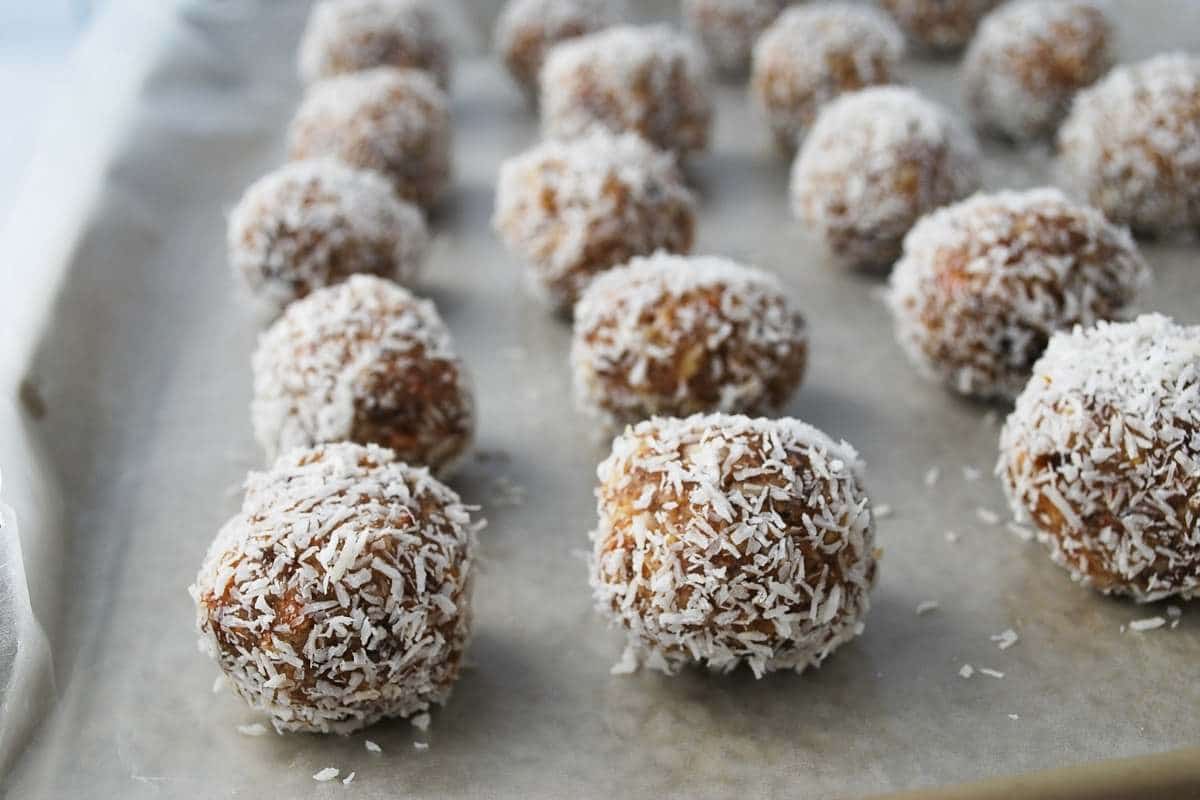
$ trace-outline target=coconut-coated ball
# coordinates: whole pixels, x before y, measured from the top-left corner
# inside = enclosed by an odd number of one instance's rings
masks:
[[[689,257],[658,253],[606,272],[590,284],[575,309],[571,360],[577,404],[586,412],[600,419],[609,430],[656,415],[684,416],[707,411],[750,413],[776,411],[786,404],[803,377],[807,358],[807,331],[803,317],[775,276],[720,257]]]
[[[505,162],[500,170],[493,225],[509,250],[526,262],[531,287],[558,311],[569,311],[588,282],[601,272],[635,257],[657,251],[688,252],[693,242],[696,205],[672,154],[657,150],[633,133],[615,134],[599,129],[572,141],[548,140]]]
[[[752,50],[758,38],[792,0],[682,0],[682,14],[687,28],[703,45],[711,63],[721,72],[734,75],[745,71],[749,64]]]
[[[426,70],[444,90],[449,84],[451,73],[451,56],[449,44],[430,0],[320,0],[312,9],[299,49],[299,71],[303,82],[310,83],[344,73],[385,66]]]
[[[706,149],[713,113],[703,56],[691,40],[664,25],[640,26],[619,25],[560,43],[548,52],[540,77],[541,115],[543,133],[554,138],[575,138],[598,126],[617,132],[634,131],[656,146],[683,154]]]
[[[591,583],[598,612],[627,632],[629,644],[622,667],[632,670],[639,662],[671,673],[692,662],[725,673],[745,663],[757,677],[769,672],[818,666],[832,651],[861,632],[877,567],[870,502],[863,487],[861,462],[853,448],[798,420],[715,415],[645,420],[614,439],[610,456],[598,466],[598,527],[592,534]]]
[[[936,52],[951,52],[961,49],[970,41],[981,19],[991,10],[1000,4],[1003,0],[879,0],[880,4],[894,17],[909,37],[921,47]]]
[[[399,197],[422,206],[432,206],[446,190],[451,174],[451,121],[446,98],[425,71],[382,67],[328,78],[310,86],[289,130],[289,153],[291,160],[331,157],[355,167],[377,171],[390,181]]]
[[[889,299],[898,339],[914,363],[925,373],[967,396],[1012,398],[1020,392],[1053,333],[1098,321],[1126,318],[1149,279],[1149,270],[1127,230],[1109,223],[1098,210],[1070,201],[1054,188],[980,195],[923,217],[906,238],[903,256],[892,271]]]
[[[340,442],[290,452],[267,471],[250,473],[241,510],[220,529],[190,590],[196,606],[201,649],[218,663],[229,684],[254,710],[267,714],[278,731],[349,733],[387,717],[406,717],[445,702],[460,672],[470,630],[471,586],[477,525],[455,493],[424,470],[403,464],[388,449]]]
[[[625,0],[509,0],[497,20],[494,33],[494,48],[512,77],[530,100],[535,100],[538,93],[538,77],[548,51],[559,42],[601,30],[620,21],[625,13]]]
[[[874,87],[839,97],[821,111],[814,127],[805,140],[792,168],[791,193],[793,213],[822,243],[835,260],[849,267],[888,270],[899,254],[904,236],[921,215],[973,193],[979,186],[979,151],[970,131],[946,110],[908,87]]]
[[[1113,30],[1101,7],[1093,0],[1017,0],[997,9],[986,16],[965,55],[962,74],[964,97],[974,123],[979,128],[1020,142],[1052,134],[1067,112],[1075,93],[1100,79],[1111,67]]]
[[[230,215],[227,232],[228,256],[236,277],[258,305],[271,314],[278,314],[287,304],[323,286],[337,283],[356,273],[370,273],[408,284],[415,280],[424,261],[429,238],[423,215],[416,207],[398,198],[387,181],[373,172],[355,169],[330,159],[289,162],[250,185]]]
[[[890,83],[894,80],[897,66],[904,53],[904,38],[896,25],[883,13],[871,7],[844,3],[800,6],[787,10],[767,29],[754,48],[751,88],[757,105],[766,118],[781,151],[789,154],[795,151],[804,134],[812,125],[821,107],[837,96],[869,86]]]
[[[1200,229],[1200,56],[1175,52],[1117,68],[1096,85],[1079,93],[1059,132],[1058,147],[1062,169],[1070,186],[1111,218],[1140,232],[1153,233]]]
[[[1161,315],[1147,315],[1128,323],[1103,323],[1055,335],[1002,429],[998,470],[1017,519],[1031,522],[1053,560],[1084,585],[1146,603],[1170,597],[1193,598],[1200,588],[1200,327],[1180,325]]]
[[[406,463],[428,466],[437,474],[446,474],[469,448],[474,428],[474,405],[463,364],[456,355],[450,335],[433,304],[382,278],[357,274],[343,283],[322,289],[295,303],[262,335],[253,357],[254,391],[251,414],[255,435],[270,458],[297,447],[344,440],[388,446]]]

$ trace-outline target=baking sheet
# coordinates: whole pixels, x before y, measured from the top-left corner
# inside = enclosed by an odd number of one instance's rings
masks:
[[[426,737],[399,720],[348,738],[241,736],[235,726],[258,721],[230,692],[211,693],[216,668],[196,651],[188,586],[212,535],[239,504],[236,487],[246,469],[260,465],[247,414],[255,316],[237,302],[223,254],[224,214],[248,183],[282,159],[284,125],[299,96],[292,56],[305,13],[302,4],[236,2],[144,5],[117,0],[78,67],[87,88],[44,153],[2,245],[22,258],[4,268],[6,428],[0,443],[4,498],[17,514],[32,607],[50,648],[21,650],[25,692],[4,696],[5,723],[46,718],[0,783],[9,797],[365,797],[847,796],[950,782],[1197,744],[1200,689],[1191,677],[1200,658],[1200,604],[1186,604],[1181,626],[1142,634],[1121,631],[1132,619],[1164,613],[1079,590],[1037,548],[978,518],[977,509],[1005,510],[990,469],[995,457],[996,409],[958,400],[918,378],[895,346],[876,281],[839,272],[825,262],[787,214],[785,171],[739,87],[720,87],[715,148],[689,167],[703,199],[697,251],[729,254],[778,272],[806,311],[813,333],[811,374],[787,411],[855,444],[866,458],[872,496],[895,511],[878,525],[884,556],[865,635],[805,676],[609,675],[622,641],[593,614],[582,558],[593,517],[594,466],[605,454],[569,401],[568,327],[524,293],[519,269],[488,229],[497,164],[536,140],[537,125],[491,58],[465,57],[455,84],[457,183],[435,220],[437,237],[423,290],[437,302],[475,379],[480,413],[478,454],[452,483],[487,515],[470,669]],[[1200,41],[1200,6],[1184,0],[1115,1],[1125,60]],[[1158,277],[1145,305],[1197,323],[1196,245],[1161,243],[1144,247]],[[987,186],[1029,186],[1048,180],[1049,156],[987,145]],[[910,63],[911,82],[957,107],[953,62]],[[356,776],[352,786],[315,783],[311,775],[329,765]],[[1003,671],[1003,678],[957,676],[963,663]],[[1012,626],[1021,642],[1001,652],[989,637]],[[466,4],[469,16],[486,22],[496,2]],[[927,599],[941,608],[918,618],[914,607]],[[14,755],[24,733],[0,741]]]

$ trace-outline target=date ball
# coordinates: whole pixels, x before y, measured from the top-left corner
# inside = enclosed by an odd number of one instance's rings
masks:
[[[904,50],[903,35],[886,15],[871,7],[838,3],[826,5],[802,6],[785,11],[759,40],[754,50],[751,88],[756,102],[769,124],[780,150],[789,154],[795,151],[803,135],[812,125],[820,108],[839,95],[868,86],[891,83]]]
[[[494,47],[510,74],[531,101],[535,101],[538,93],[538,77],[548,51],[559,42],[601,30],[619,22],[625,10],[624,0],[509,0],[497,21],[494,36]]]
[[[445,702],[459,674],[470,629],[470,596],[477,525],[457,495],[423,469],[406,465],[387,449],[339,442],[287,454],[266,471],[249,473],[242,509],[220,529],[190,590],[196,606],[201,649],[218,663],[232,688],[255,710],[267,714],[278,731],[348,733],[388,717],[406,717]]]
[[[615,134],[596,129],[578,140],[567,141],[548,140],[501,165],[493,224],[509,250],[526,262],[531,286],[558,311],[568,312],[586,285],[598,274],[635,256],[662,250],[687,253],[692,246],[695,224],[695,204],[672,154],[657,150],[633,133]]]
[[[936,52],[950,52],[959,50],[970,41],[981,19],[992,9],[1000,4],[1003,0],[879,0],[880,4],[892,15],[912,40],[923,48]]]
[[[1179,325],[1164,316],[1148,315],[1128,323],[1104,323],[1055,335],[1002,430],[998,470],[1017,519],[1031,522],[1055,562],[1069,571],[1076,581],[1105,593],[1125,595],[1144,603],[1170,597],[1193,598],[1200,588],[1200,327]]]
[[[428,466],[436,473],[445,475],[469,447],[473,433],[473,402],[463,365],[455,353],[451,337],[433,305],[385,279],[358,274],[340,285],[324,288],[293,304],[261,337],[253,358],[254,388],[251,416],[257,439],[271,458],[295,448],[342,440],[388,447],[407,463]]]
[[[963,69],[963,88],[966,103],[976,127],[1016,141],[1029,140],[1052,134],[1066,114],[1075,93],[1100,79],[1111,67],[1113,30],[1096,0],[1025,0],[1006,4],[985,17],[966,54]]]
[[[973,193],[979,186],[979,152],[973,136],[951,113],[908,88],[876,87],[845,95],[824,107],[791,168],[791,195],[793,212],[822,243],[835,260],[849,267],[887,271],[898,256],[904,235],[923,214]]]
[[[584,411],[600,419],[608,431],[656,415],[686,416],[698,412],[760,413],[781,409],[801,382],[806,365],[807,335],[804,319],[774,275],[721,258],[676,256],[660,253],[606,272],[591,284],[576,307],[571,361],[577,402]]]
[[[634,131],[656,146],[682,155],[706,148],[713,114],[703,57],[692,41],[662,25],[641,27],[622,25],[560,43],[548,53],[540,78],[542,131],[549,137],[569,138],[578,136],[597,126],[616,132]]]
[[[640,663],[672,674],[689,663],[726,673],[745,663],[757,677],[773,671],[819,666],[832,651],[861,632],[877,567],[870,502],[862,486],[861,466],[855,449],[794,418],[769,420],[718,414],[646,420],[614,439],[611,455],[598,466],[598,527],[591,535],[594,547],[589,566],[596,607],[611,622],[627,632],[629,645],[619,670],[632,670]]]
[[[230,215],[227,233],[230,264],[245,290],[268,314],[277,315],[287,304],[319,288],[339,282],[356,273],[374,274],[408,284],[416,279],[424,260],[428,244],[427,228],[420,210],[395,196],[390,184],[377,174],[348,167],[330,159],[290,162],[251,185]]]
[[[1110,218],[1148,234],[1200,229],[1200,56],[1178,53],[1158,56],[1134,65],[1118,67],[1099,83],[1077,95],[1070,114],[1059,131],[1058,147],[1062,169],[1072,188],[1106,213]]]
[[[712,65],[722,72],[731,75],[744,72],[749,65],[752,50],[757,39],[792,0],[682,0],[682,12],[687,29],[702,43]]]
[[[449,85],[451,73],[450,47],[430,0],[322,0],[313,7],[299,48],[299,69],[302,82],[311,83],[340,74],[385,66],[427,71],[443,90]]]
[[[1053,333],[1102,320],[1124,319],[1149,279],[1149,270],[1127,230],[1111,224],[1095,209],[1069,201],[1056,189],[981,195],[937,211],[921,220],[906,238],[903,256],[892,271],[889,299],[899,342],[922,371],[958,392],[969,396],[1013,398],[1021,391]]]
[[[451,121],[445,96],[425,72],[384,67],[332,77],[311,85],[290,126],[289,153],[291,160],[331,157],[358,168],[373,170],[388,178],[399,197],[425,207],[432,206],[448,186],[451,170]]]

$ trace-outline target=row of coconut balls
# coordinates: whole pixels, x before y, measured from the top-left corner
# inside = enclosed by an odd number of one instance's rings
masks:
[[[202,648],[217,661],[234,689],[281,731],[350,732],[389,716],[414,717],[447,700],[461,670],[471,630],[471,590],[479,523],[449,487],[376,445],[338,442],[289,451],[264,472],[250,474],[242,509],[221,529],[193,584]],[[685,418],[656,417],[625,429],[597,470],[597,520],[587,572],[597,610],[626,633],[627,647],[614,672],[631,671],[641,664],[670,673],[694,664],[724,673],[745,665],[757,675],[818,666],[842,644],[863,633],[878,569],[872,509],[856,450],[795,419],[700,414]],[[1195,595],[1200,578],[1200,331],[1149,315],[1130,323],[1103,323],[1054,336],[1002,431],[998,469],[1015,512],[1032,520],[1053,558],[1085,584],[1145,601]]]
[[[427,237],[421,217],[401,200],[432,206],[450,181],[450,117],[445,96],[435,84],[448,75],[448,53],[419,0],[341,0],[317,5],[305,41],[302,73],[315,79],[291,125],[289,155],[301,161],[253,186],[235,213],[230,242],[235,266],[253,292],[272,309],[353,272],[383,274],[408,284],[421,263]],[[543,130],[550,140],[520,165],[505,166],[496,224],[510,246],[530,263],[537,283],[559,307],[569,307],[593,273],[655,249],[687,250],[693,232],[682,180],[671,177],[667,159],[638,152],[635,144],[592,146],[564,144],[579,137],[603,140],[597,130],[638,135],[653,147],[679,155],[705,146],[712,117],[708,85],[693,44],[664,26],[615,26],[550,46],[541,72]],[[978,189],[978,147],[950,112],[905,88],[852,90],[870,82],[853,63],[874,50],[850,32],[874,30],[880,48],[899,34],[879,32],[889,21],[871,8],[832,3],[798,7],[785,13],[760,37],[758,51],[791,31],[766,73],[779,84],[760,93],[779,102],[781,139],[803,143],[793,166],[791,204],[798,218],[844,264],[887,269],[898,257],[903,236],[920,216]],[[1167,54],[1114,72],[1078,97],[1058,140],[1068,182],[1111,219],[1148,233],[1200,225],[1200,168],[1193,152],[1200,140],[1200,58]],[[630,163],[630,175],[606,189],[594,181],[606,174],[601,165],[587,172],[593,183],[558,186],[559,164],[596,157],[618,169]],[[994,15],[1056,19],[1055,14],[1078,14],[1081,25],[1097,11],[1087,2],[1022,2],[997,8]],[[575,216],[527,199],[535,187],[585,198],[594,212]],[[365,35],[389,7],[391,24],[427,41],[423,49]],[[315,227],[330,234],[304,237],[290,259],[276,244],[275,228]],[[395,54],[424,51],[427,71],[386,66],[345,73],[350,67],[405,61]],[[387,178],[399,201],[378,180],[302,161],[322,157]],[[816,50],[825,55],[802,67],[796,59]],[[1062,87],[1054,108],[1061,113],[1070,94]],[[1055,53],[1074,52],[1030,35]],[[1107,64],[1106,36],[1097,42]],[[1060,36],[1071,26],[1049,25]]]
[[[269,471],[250,475],[243,509],[222,529],[193,587],[203,642],[241,695],[283,729],[347,731],[388,715],[409,716],[445,699],[459,672],[470,625],[470,588],[476,523],[454,493],[413,462],[445,468],[454,456],[411,445],[455,443],[453,434],[424,438],[407,425],[422,416],[435,420],[467,394],[449,337],[432,306],[384,279],[358,275],[294,303],[262,339],[256,367],[256,427],[269,450],[287,450]],[[629,632],[628,667],[640,660],[671,671],[695,661],[723,671],[745,663],[757,673],[819,664],[837,645],[860,633],[876,569],[870,509],[855,451],[800,422],[717,415],[644,421],[618,437],[599,471],[599,519],[590,574],[598,608]],[[1031,516],[1056,559],[1098,587],[1147,599],[1192,593],[1197,583],[1196,509],[1176,499],[1196,496],[1197,418],[1196,332],[1153,316],[1133,323],[1055,334],[1004,431],[1001,468],[1015,508]],[[716,382],[718,403],[749,403],[719,376],[736,373],[762,385],[778,378],[784,398],[800,374],[768,355],[791,352],[803,366],[803,324],[770,276],[721,260],[659,255],[633,261],[589,283],[576,310],[577,324],[590,318],[588,298],[617,315],[603,339],[606,363],[646,336],[656,345],[627,360],[614,379],[637,385],[651,373],[677,395]],[[1031,265],[1055,264],[1087,286],[1100,279],[1090,256],[1111,251],[1118,287],[1137,286],[1145,276],[1130,240],[1097,214],[1047,192],[976,199],[942,212],[1003,221],[966,223],[970,240],[1028,252]],[[1033,280],[1025,289],[1037,309],[1091,308],[1093,290],[1059,291]],[[1004,342],[1037,337],[1018,327],[1000,332]],[[346,438],[390,444],[401,453],[345,442]],[[741,353],[750,368],[730,369],[725,357]],[[662,373],[651,368],[665,351],[671,359]],[[291,449],[329,435],[334,443]],[[451,394],[431,401],[430,386]],[[576,351],[588,334],[577,327]]]

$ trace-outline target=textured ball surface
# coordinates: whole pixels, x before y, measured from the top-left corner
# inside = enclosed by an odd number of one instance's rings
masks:
[[[424,72],[384,67],[338,76],[317,82],[309,88],[289,130],[289,153],[291,160],[331,157],[358,168],[373,170],[388,178],[399,197],[422,206],[431,206],[447,188],[451,171],[451,122],[446,97]]]
[[[971,39],[981,19],[993,8],[1001,4],[1002,0],[879,0],[882,7],[889,11],[911,39],[923,47],[935,51],[953,51],[964,47]]]
[[[598,527],[592,534],[591,582],[598,611],[629,634],[629,646],[623,667],[632,670],[639,661],[671,673],[692,662],[726,673],[744,663],[758,676],[775,670],[817,667],[832,651],[861,632],[877,567],[870,504],[861,484],[861,465],[854,449],[795,419],[752,419],[743,416],[699,415],[685,419],[657,418],[636,425],[614,440],[611,455],[598,467]]]
[[[378,444],[394,450],[400,459],[445,474],[469,447],[473,432],[473,403],[463,365],[454,352],[451,337],[431,302],[419,299],[395,284],[372,276],[358,275],[339,285],[322,289],[295,303],[262,335],[253,358],[254,392],[251,414],[256,436],[269,456],[324,442],[347,441]]]
[[[217,661],[233,689],[255,709],[269,715],[278,731],[350,733],[385,717],[408,716],[445,702],[459,673],[470,630],[470,592],[477,525],[456,494],[425,471],[402,463],[387,449],[341,443],[290,452],[265,472],[249,473],[242,509],[220,529],[190,590],[195,602],[201,649]]]
[[[1111,219],[1149,233],[1200,228],[1200,57],[1178,53],[1158,56],[1133,65],[1116,67],[1104,80],[1077,95],[1070,114],[1059,131],[1058,148],[1063,171],[1072,188],[1106,213]]]
[[[964,395],[1014,398],[1025,385],[1034,364],[1055,332],[1103,320],[1124,319],[1149,279],[1148,268],[1127,231],[1108,222],[1099,211],[1069,201],[1055,189],[983,194],[937,211],[921,220],[906,238],[903,256],[892,271],[889,299],[899,342],[921,370]]]
[[[703,45],[711,63],[720,71],[731,74],[743,72],[749,65],[754,43],[792,0],[682,0],[682,12],[687,28]]]
[[[633,133],[614,135],[600,129],[572,141],[548,140],[501,165],[493,225],[509,249],[526,261],[532,286],[556,308],[569,311],[586,285],[599,273],[634,257],[659,251],[688,252],[692,246],[695,223],[695,204],[672,154],[655,149]]]
[[[302,82],[311,83],[340,74],[385,66],[427,71],[444,90],[449,85],[451,73],[450,47],[430,0],[321,0],[312,9],[299,49],[299,69]]]
[[[751,88],[756,102],[769,124],[780,149],[788,154],[796,150],[802,137],[812,125],[821,107],[837,96],[869,86],[890,83],[894,79],[897,65],[904,53],[903,35],[887,16],[871,7],[838,3],[825,5],[800,6],[784,12],[759,40],[754,49]]]
[[[838,98],[823,109],[794,162],[791,179],[792,210],[838,262],[857,268],[888,269],[899,255],[904,235],[923,214],[971,194],[979,187],[979,153],[972,135],[946,110],[910,89],[897,87],[873,87]]]
[[[1022,0],[1001,6],[984,19],[965,56],[962,75],[965,102],[977,127],[1017,140],[1027,140],[1051,134],[1065,116],[1075,93],[1100,79],[1110,68],[1113,56],[1111,44],[1113,33],[1110,23],[1095,0]]]
[[[625,0],[509,0],[497,20],[494,36],[494,47],[512,77],[531,100],[535,98],[538,92],[538,77],[548,51],[559,42],[601,30],[620,21],[625,11]]]
[[[336,283],[355,273],[374,274],[404,283],[413,282],[421,269],[428,244],[428,232],[421,211],[396,197],[389,183],[374,173],[350,168],[331,159],[289,163],[250,185],[230,216],[227,232],[229,259],[236,277],[262,307],[274,313],[316,289]]]
[[[754,413],[778,410],[787,402],[803,377],[807,356],[807,333],[804,320],[774,275],[721,258],[673,256],[661,253],[606,272],[589,286],[576,308],[571,359],[577,403],[587,412],[601,419],[609,430],[656,415],[682,416],[711,411]]]
[[[1055,562],[1067,569],[1075,580],[1106,593],[1127,595],[1142,603],[1170,597],[1192,598],[1200,585],[1200,327],[1178,325],[1160,315],[1147,315],[1127,324],[1107,323],[1054,336],[1001,432],[999,470],[1015,516],[1032,522]]]
[[[548,53],[540,78],[542,131],[549,137],[574,138],[597,126],[616,132],[633,131],[658,147],[684,154],[706,148],[713,114],[702,54],[690,40],[665,26],[618,26],[560,43]]]

